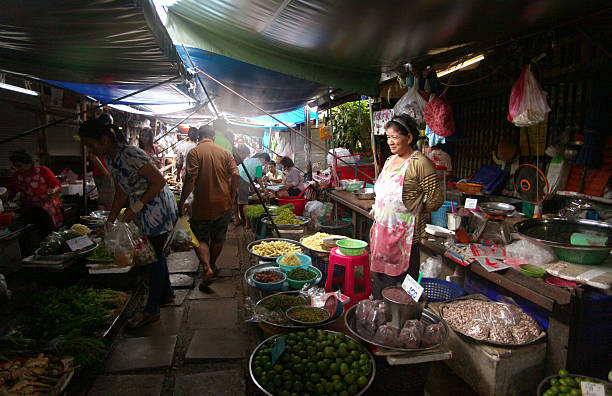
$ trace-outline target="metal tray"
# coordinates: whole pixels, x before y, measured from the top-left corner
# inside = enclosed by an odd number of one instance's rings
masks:
[[[34,260],[51,261],[65,261],[73,259],[77,257],[86,255],[94,251],[97,247],[99,243],[94,243],[93,245],[83,250],[74,252],[69,252],[58,255],[39,255],[38,253],[40,248],[34,252]]]
[[[512,214],[515,210],[514,206],[507,203],[497,202],[485,202],[480,204],[479,203],[480,208],[487,214],[494,216],[506,216]]]
[[[262,346],[271,341],[283,335],[282,334],[278,334],[270,337],[260,343],[254,350],[251,355],[249,359],[249,371],[251,378],[253,382],[265,395],[270,396],[275,396],[263,388],[263,386],[258,383],[253,372],[253,360],[258,351]],[[374,358],[369,350],[360,345],[361,352],[367,354],[369,358],[372,365],[372,372],[369,380],[365,387],[355,394],[355,396],[360,396],[365,394],[372,384],[376,375],[376,363]],[[359,342],[349,335],[344,334],[346,337],[358,343],[359,345]],[[329,333],[334,334],[338,334],[339,332],[328,330],[323,330]]]
[[[302,240],[311,235],[308,235],[301,238],[300,239],[300,243],[302,247],[303,249],[311,251],[317,253],[329,254],[332,248],[331,248],[328,250],[317,250],[306,246],[302,244],[301,244]],[[330,236],[331,238],[331,233]]]
[[[337,321],[341,317],[344,309],[340,313],[330,318],[324,322],[316,324],[300,325],[292,323],[285,325],[274,323],[264,320],[261,322],[270,326],[282,329],[292,330],[296,330],[308,328],[317,328],[324,327]],[[266,301],[274,296],[281,294],[286,295],[299,295],[299,291],[289,291],[285,292],[279,292],[265,297],[258,301],[255,307],[255,313],[268,312],[269,310],[262,306]]]
[[[310,218],[308,218],[301,216],[295,216],[302,222],[298,224],[280,224],[275,222],[275,224],[278,228],[279,229],[300,229],[310,222]],[[268,225],[271,225],[270,219],[266,216],[265,216],[260,220],[264,223]],[[277,217],[275,216],[273,215],[273,217]]]
[[[546,338],[546,332],[542,330],[542,334],[537,338],[529,342],[521,344],[514,344],[502,343],[488,340],[484,339],[480,339],[467,334],[449,324],[448,326],[455,332],[461,336],[477,343],[485,344],[497,347],[511,348],[515,348],[520,347],[531,345],[541,342]],[[440,315],[443,321],[444,315],[444,309],[448,306],[456,302],[460,301],[464,301],[472,299],[476,300],[496,302],[485,297],[483,298],[474,298],[474,296],[464,296],[441,304],[439,308]]]
[[[262,256],[252,252],[252,247],[262,242],[281,241],[287,242],[298,246],[304,250],[304,247],[298,242],[294,240],[282,238],[265,238],[267,239],[256,240],[250,243],[247,247],[248,252],[258,258],[265,261],[274,261],[279,257]]]
[[[246,270],[244,274],[245,281],[249,286],[256,287],[256,285],[252,281],[252,275],[257,272],[261,271],[270,270],[280,270],[279,265],[275,262],[267,262],[269,263],[258,264],[251,267]],[[321,281],[322,277],[322,272],[317,268],[313,266],[309,266],[307,270],[316,272],[318,275],[316,279],[312,282],[308,282],[311,284],[317,284]],[[287,287],[289,287],[287,280]]]
[[[436,315],[429,309],[425,309],[422,313],[420,320],[426,325],[439,323],[443,323],[443,337],[441,343],[430,347],[414,349],[396,348],[380,344],[370,339],[364,337],[359,334],[356,329],[356,320],[355,312],[357,305],[354,305],[346,311],[345,318],[345,325],[353,335],[366,342],[379,348],[387,350],[409,353],[426,351],[438,348],[438,347],[446,342],[449,333],[448,326],[441,318]]]

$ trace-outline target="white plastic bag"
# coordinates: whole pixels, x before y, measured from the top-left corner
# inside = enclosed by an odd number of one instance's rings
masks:
[[[526,65],[519,78],[512,87],[509,104],[508,120],[512,122],[519,127],[525,127],[535,125],[544,121],[547,113],[551,111],[546,99],[546,95],[542,90],[537,80],[531,71],[531,65]]]
[[[423,272],[423,277],[428,278],[436,278],[440,275],[442,268],[442,264],[443,262],[441,256],[431,256],[426,260],[422,263],[420,268]]]
[[[344,148],[337,148],[329,150],[327,157],[327,162],[331,168],[335,168],[336,160],[339,167],[340,166],[347,166],[347,164],[352,164],[357,163],[360,159],[360,155],[351,155],[351,153],[348,149]],[[340,159],[337,159],[331,154],[335,154]]]
[[[506,246],[506,257],[519,257],[527,260],[529,264],[536,265],[543,265],[551,262],[557,260],[556,256],[552,250],[548,247],[540,245],[524,239],[523,239]]]
[[[167,255],[175,251],[186,251],[193,247],[199,247],[199,242],[193,233],[185,217],[180,217],[177,221],[164,246],[163,252]]]
[[[402,96],[394,107],[393,111],[395,115],[407,114],[415,120],[419,124],[424,121],[424,110],[428,102],[419,94],[418,89],[419,83],[418,78],[415,77],[414,83],[407,93]]]

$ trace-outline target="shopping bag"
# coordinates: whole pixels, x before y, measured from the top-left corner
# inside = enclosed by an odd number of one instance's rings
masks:
[[[118,266],[132,266],[135,253],[135,242],[132,236],[132,233],[127,223],[123,222],[115,222],[115,223],[107,226],[104,241],[107,252],[114,256],[114,263]]]
[[[193,247],[199,247],[199,242],[193,233],[185,217],[180,217],[177,221],[164,246],[164,253],[167,254],[178,251],[186,251]]]
[[[407,114],[415,120],[417,124],[423,123],[424,117],[424,110],[428,102],[419,94],[418,88],[419,86],[418,78],[415,78],[415,82],[405,95],[401,97],[393,109],[394,115]]]
[[[135,247],[134,266],[142,266],[150,264],[157,260],[157,255],[151,243],[147,238],[143,236],[138,241]]]
[[[424,111],[425,121],[426,123],[433,132],[439,136],[446,137],[452,135],[455,131],[454,116],[452,108],[446,99],[444,94],[432,99],[426,106]]]
[[[546,99],[546,95],[542,90],[537,80],[531,71],[531,65],[526,65],[523,70],[519,78],[512,87],[509,103],[509,111],[507,119],[519,127],[525,127],[535,125],[544,121],[547,113],[551,111]]]

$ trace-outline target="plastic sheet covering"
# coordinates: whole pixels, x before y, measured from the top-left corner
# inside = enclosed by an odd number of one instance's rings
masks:
[[[492,2],[487,0],[455,0],[434,2],[427,0],[377,2],[369,0],[263,0],[241,1],[219,0],[176,0],[168,6],[166,25],[174,41],[308,80],[369,95],[378,94],[377,87],[382,71],[389,71],[433,48],[476,41],[501,39],[537,26],[540,30],[563,19],[575,19],[607,6],[605,1],[581,2],[566,0],[540,0],[535,7],[533,1]]]
[[[3,1],[0,16],[0,70],[53,80],[94,84],[152,84],[179,75],[182,67],[179,58],[167,32],[161,23],[152,4],[148,0],[138,1],[114,0],[76,0],[54,1],[30,0]]]

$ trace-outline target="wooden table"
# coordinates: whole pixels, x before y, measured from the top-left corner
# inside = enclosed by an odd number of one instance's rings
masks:
[[[351,213],[353,229],[353,238],[363,239],[362,225],[374,218],[369,213],[374,202],[374,200],[360,200],[353,193],[345,191],[335,191],[337,190],[331,192],[331,199],[343,209]]]
[[[465,274],[469,271],[535,304],[549,312],[549,326],[547,340],[547,372],[552,373],[567,366],[579,352],[575,350],[572,339],[578,326],[580,304],[579,299],[580,289],[570,289],[553,286],[512,269],[496,272],[489,272],[478,263],[474,263],[466,268],[443,256],[446,250],[442,243],[444,239],[429,240],[425,239],[420,242],[425,250],[442,256],[445,264],[461,273]]]

